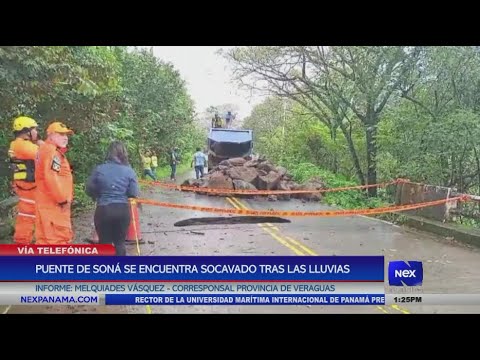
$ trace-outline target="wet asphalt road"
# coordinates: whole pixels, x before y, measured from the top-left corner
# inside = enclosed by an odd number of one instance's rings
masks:
[[[438,236],[416,231],[374,219],[360,216],[321,218],[293,217],[288,224],[198,225],[181,228],[172,225],[177,221],[195,217],[220,216],[216,214],[143,205],[140,215],[142,237],[144,241],[139,247],[140,255],[357,255],[384,255],[386,266],[389,260],[423,260],[424,272],[423,293],[480,293],[480,250]],[[300,313],[304,314],[335,313],[409,314],[418,313],[480,313],[480,306],[426,305],[364,305],[360,306],[282,305],[209,305],[143,306],[47,306],[12,306],[7,313],[147,313],[151,314],[170,313]],[[156,188],[144,192],[143,197],[162,201],[216,207],[287,210],[313,210],[328,209],[328,206],[317,203],[303,203],[298,200],[274,201],[208,196]],[[88,215],[78,220],[77,233],[84,237],[92,215]],[[128,246],[129,255],[138,255],[137,246],[133,243]]]
[[[363,216],[322,218],[292,217],[289,224],[208,225],[187,227],[180,229],[173,226],[176,221],[195,217],[218,216],[210,213],[145,206],[142,216],[143,237],[146,243],[140,246],[142,255],[338,255],[384,255],[386,266],[389,260],[419,260],[424,262],[423,293],[480,293],[480,250],[450,241],[444,238],[413,230]],[[356,313],[402,314],[417,313],[480,313],[480,306],[421,305],[349,306],[290,305],[274,306],[257,305],[239,306],[225,305],[193,306],[184,305],[180,306],[138,306],[128,308],[133,312],[172,313]],[[296,210],[312,210],[327,209],[330,207],[317,203],[303,203],[298,200],[274,201],[209,196],[158,189],[149,196],[162,201],[217,207],[231,207],[257,209]],[[132,255],[136,252],[135,246],[131,246]]]

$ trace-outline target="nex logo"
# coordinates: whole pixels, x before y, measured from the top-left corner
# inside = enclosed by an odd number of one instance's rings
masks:
[[[416,270],[395,270],[395,277],[403,277],[407,278],[411,277],[415,277],[415,274]]]
[[[389,272],[389,286],[417,286],[422,285],[423,279],[423,269],[422,262],[418,261],[391,261],[389,264],[388,274]]]

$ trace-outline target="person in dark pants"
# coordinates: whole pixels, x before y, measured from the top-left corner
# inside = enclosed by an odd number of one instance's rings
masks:
[[[127,150],[123,143],[115,140],[109,147],[107,155],[106,162],[96,167],[88,179],[86,186],[86,193],[96,201],[96,208],[94,218],[95,227],[101,244],[114,244],[117,256],[126,256],[126,251],[125,244],[127,233],[131,219],[131,211],[129,202],[129,198],[133,198],[138,197],[139,191],[137,176],[132,168],[129,164]]]
[[[171,172],[170,179],[174,181],[176,180],[176,176],[177,164],[181,163],[180,162],[180,156],[178,151],[179,151],[178,147],[174,147],[170,153],[170,160]]]
[[[196,179],[199,179],[204,176],[204,168],[206,164],[207,158],[206,160],[206,156],[201,150],[201,148],[197,148],[192,160],[191,165],[192,168],[195,164],[195,167]]]

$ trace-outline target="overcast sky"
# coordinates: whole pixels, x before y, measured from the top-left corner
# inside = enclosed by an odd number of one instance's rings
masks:
[[[171,62],[180,73],[182,77],[186,82],[190,95],[194,101],[198,113],[204,112],[210,105],[221,105],[227,103],[231,103],[237,105],[239,109],[238,118],[244,118],[249,115],[254,105],[262,101],[259,98],[249,99],[248,93],[239,90],[231,81],[229,66],[228,62],[216,53],[219,49],[233,48],[230,46],[157,46],[152,48],[156,57],[168,62]]]

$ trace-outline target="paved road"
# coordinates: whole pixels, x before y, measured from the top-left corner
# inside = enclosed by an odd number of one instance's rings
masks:
[[[218,215],[188,210],[180,210],[144,205],[141,214],[141,226],[144,243],[140,245],[140,255],[357,255],[384,255],[387,261],[396,259],[424,261],[424,293],[480,293],[480,251],[439,237],[390,224],[382,221],[360,216],[329,218],[290,218],[291,223],[272,225],[265,224],[231,225],[205,225],[180,228],[172,226],[175,222],[183,219]],[[260,305],[234,306],[230,305],[206,306],[184,306],[72,307],[28,307],[18,306],[10,308],[8,313],[43,312],[154,313],[352,313],[394,314],[402,315],[416,313],[480,313],[480,306],[434,306],[420,305],[398,306],[342,306],[294,305],[270,306]],[[254,209],[302,210],[327,209],[325,205],[314,203],[306,203],[296,200],[274,202],[200,195],[193,193],[184,193],[156,188],[143,195],[148,198],[169,202],[221,207],[249,208]],[[128,247],[129,255],[137,255],[137,247],[133,244]]]
[[[291,218],[291,223],[271,225],[262,224],[248,225],[216,225],[187,227],[180,229],[173,226],[174,222],[185,218],[212,216],[216,215],[192,211],[145,206],[142,221],[143,236],[146,242],[141,248],[142,255],[247,255],[385,255],[387,265],[389,260],[419,260],[424,262],[424,293],[480,293],[480,251],[433,235],[415,231],[370,218],[358,216],[330,218]],[[172,306],[132,307],[130,311],[161,313],[208,313],[212,312],[225,313],[382,313],[400,314],[419,313],[480,313],[480,306],[429,306],[423,305],[401,306],[260,306]],[[303,203],[297,200],[271,202],[237,198],[227,198],[161,190],[149,196],[162,201],[220,207],[231,207],[256,209],[301,210],[328,209],[327,206],[316,203]],[[135,252],[133,245],[131,251]]]

